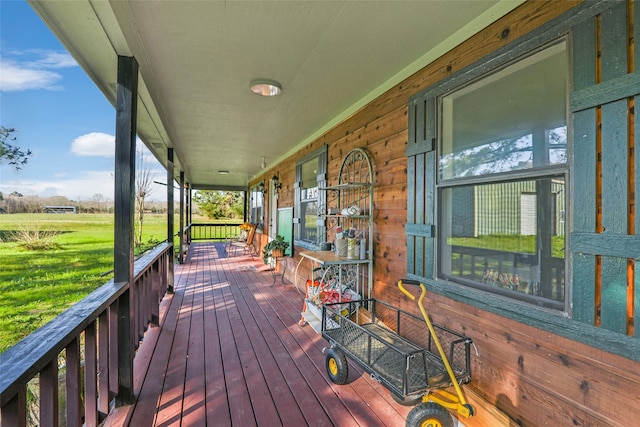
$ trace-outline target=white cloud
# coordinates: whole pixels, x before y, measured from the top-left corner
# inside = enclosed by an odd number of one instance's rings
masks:
[[[38,89],[53,90],[60,90],[63,88],[58,83],[63,79],[62,75],[50,70],[55,69],[73,67],[78,65],[72,57],[66,52],[36,49],[21,51],[10,51],[4,54],[0,61],[0,91],[8,92]],[[11,58],[6,58],[8,54]]]
[[[114,157],[115,153],[115,137],[108,134],[96,132],[92,132],[78,137],[71,142],[71,152],[79,156],[91,156]]]
[[[60,86],[55,84],[63,78],[60,74],[51,71],[31,69],[25,68],[14,62],[3,58],[0,62],[0,91],[8,92],[35,89],[60,90]]]
[[[29,68],[40,68],[44,69],[51,68],[57,69],[58,68],[65,68],[74,67],[78,65],[71,55],[65,52],[54,51],[34,49],[30,51],[37,57],[33,60],[25,63]]]
[[[23,179],[9,180],[3,179],[0,183],[0,192],[6,195],[16,191],[26,196],[35,196],[44,197],[63,196],[75,201],[89,200],[96,194],[102,194],[106,199],[114,200],[114,171],[95,171],[85,170],[76,172],[65,179],[46,180],[36,179]],[[166,200],[166,186],[152,184],[148,197],[150,201],[157,201]],[[151,170],[152,181],[166,182],[166,172],[159,170]],[[179,200],[179,191],[174,191],[175,200]]]
[[[67,197],[72,200],[88,200],[95,194],[99,193],[104,195],[108,198],[113,199],[114,187],[113,172],[109,171],[79,171],[73,176],[68,179],[48,180],[15,180],[11,181],[3,180],[0,184],[0,190],[4,195],[16,191],[24,195],[34,195],[42,197],[49,197],[58,195]]]

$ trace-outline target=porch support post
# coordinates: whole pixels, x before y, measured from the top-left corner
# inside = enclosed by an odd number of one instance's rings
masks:
[[[168,243],[173,244],[174,240],[174,162],[174,153],[173,148],[168,148],[167,155],[167,216],[168,214],[167,223],[167,238]],[[172,255],[169,260],[167,283],[167,293],[174,293],[174,260],[175,248],[172,247]]]
[[[243,191],[243,222],[245,222],[246,223],[248,219],[247,214],[248,209],[247,200],[247,190]]]
[[[184,171],[180,171],[180,185],[179,183],[180,190],[180,204],[179,208],[180,214],[180,255],[179,262],[182,264],[184,261],[184,243],[186,235],[184,229]]]
[[[190,183],[186,183],[185,204],[186,202],[185,215],[185,221],[188,227],[187,238],[187,247],[190,247],[191,243],[191,227],[192,223],[191,218],[191,187]]]
[[[118,311],[118,393],[116,397],[116,406],[122,406],[133,402],[133,364],[135,333],[133,326],[135,301],[135,295],[133,285],[134,247],[135,175],[136,129],[138,71],[137,61],[132,57],[118,56],[116,111],[115,148],[115,189],[114,196],[115,202],[114,241],[114,282],[129,282],[128,290],[119,298]]]

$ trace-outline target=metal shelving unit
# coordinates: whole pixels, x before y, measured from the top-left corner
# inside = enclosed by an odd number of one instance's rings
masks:
[[[373,279],[373,170],[369,155],[364,149],[357,148],[350,151],[343,160],[336,184],[318,189],[326,192],[327,205],[319,207],[318,216],[326,221],[327,232],[335,234],[339,230],[347,231],[353,229],[360,240],[360,245],[365,244],[365,250],[351,256],[343,256],[325,251],[308,251],[302,253],[298,266],[306,259],[312,263],[312,268],[318,266],[324,270],[319,282],[324,282],[326,277],[331,277],[339,282],[336,287],[340,292],[352,290],[365,299],[371,298]],[[308,288],[305,297],[306,303],[302,313],[301,324],[310,324],[319,332],[321,309],[310,301]],[[316,279],[312,277],[312,282]]]

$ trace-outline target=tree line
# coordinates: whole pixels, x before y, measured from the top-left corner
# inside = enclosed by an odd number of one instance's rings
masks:
[[[4,194],[0,191],[0,213],[4,214],[25,213],[46,213],[46,206],[75,206],[77,213],[114,213],[114,202],[101,194],[95,194],[88,200],[76,201],[63,196],[42,197],[34,195],[24,195],[16,191],[9,194]],[[145,212],[149,213],[160,214],[167,212],[166,202],[152,202],[147,200],[144,206]]]
[[[113,213],[113,201],[107,199],[101,194],[94,194],[89,201],[74,201],[62,196],[56,196],[45,198],[37,196],[25,196],[16,191],[6,195],[0,192],[0,213],[41,213],[46,212],[46,206],[74,206],[77,213]],[[193,198],[200,211],[210,219],[242,219],[244,215],[244,198],[242,192],[213,191],[197,191]],[[150,169],[145,163],[143,156],[138,155],[136,169],[136,220],[137,238],[141,236],[145,213],[166,213],[166,203],[149,201],[149,197],[152,192],[152,174]],[[16,129],[0,126],[0,163],[6,163],[18,170],[27,164],[29,158],[33,153],[28,149],[23,149],[15,144],[16,140]]]

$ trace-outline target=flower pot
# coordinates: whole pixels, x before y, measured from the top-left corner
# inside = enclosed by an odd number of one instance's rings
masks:
[[[283,249],[274,248],[271,252],[271,257],[275,258],[282,257],[284,256],[284,252]]]

